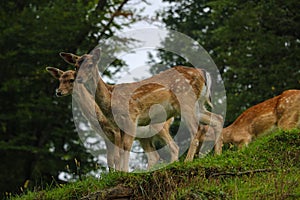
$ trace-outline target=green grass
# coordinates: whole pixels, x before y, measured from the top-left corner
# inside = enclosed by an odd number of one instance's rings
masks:
[[[177,162],[157,171],[146,173],[122,173],[118,172],[103,174],[100,179],[88,177],[81,181],[64,185],[59,185],[50,187],[43,190],[34,192],[28,191],[24,195],[12,198],[17,200],[30,199],[60,199],[64,200],[69,199],[79,199],[84,196],[99,192],[98,199],[106,199],[106,194],[107,188],[113,188],[117,186],[123,186],[127,188],[131,188],[130,199],[300,199],[300,130],[296,130],[288,131],[278,131],[258,139],[249,145],[249,147],[239,151],[227,150],[220,156],[210,156],[187,163]]]

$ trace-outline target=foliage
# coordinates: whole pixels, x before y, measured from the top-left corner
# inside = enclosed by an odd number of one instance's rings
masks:
[[[141,173],[133,174],[116,172],[103,175],[100,179],[90,178],[63,186],[59,185],[51,189],[51,187],[41,191],[29,192],[25,195],[12,199],[69,199],[80,198],[84,196],[99,194],[98,199],[104,199],[100,195],[109,188],[123,187],[132,189],[129,198],[134,199],[243,199],[295,199],[300,197],[299,182],[300,178],[299,174],[300,130],[293,130],[289,131],[278,131],[264,137],[262,137],[250,144],[248,148],[238,151],[227,150],[221,155],[216,157],[211,155],[193,162],[186,163],[180,162],[175,163],[163,169],[148,173]]]
[[[158,13],[164,18],[164,22],[167,27],[185,34],[198,41],[209,53],[217,65],[224,81],[227,94],[228,106],[226,124],[231,122],[245,109],[260,102],[279,94],[287,89],[295,89],[299,88],[300,79],[299,60],[300,53],[299,40],[299,23],[300,15],[298,11],[300,7],[300,2],[295,0],[285,2],[277,0],[273,1],[245,1],[235,0],[231,1],[223,0],[188,0],[184,1],[164,0],[172,5]],[[185,60],[169,52],[159,52],[158,56],[162,58],[161,64],[169,67],[176,64],[185,64],[190,65]]]
[[[121,29],[125,25],[110,19],[114,16],[125,17],[122,12],[115,13],[126,0],[91,0],[62,1],[56,0],[31,0],[15,1],[0,1],[0,47],[1,51],[0,60],[1,69],[0,78],[0,171],[0,193],[20,192],[20,187],[24,190],[37,186],[37,190],[63,182],[58,176],[62,172],[68,172],[75,179],[81,178],[82,174],[95,168],[92,156],[86,152],[78,138],[71,116],[71,98],[59,99],[53,96],[57,83],[43,70],[47,66],[52,66],[67,70],[67,65],[59,58],[58,53],[62,51],[81,54],[87,52],[97,45],[100,39],[112,36],[116,30]],[[183,1],[165,0],[173,4],[161,13],[167,27],[186,34],[197,40],[210,53],[220,70],[227,90],[228,104],[227,124],[233,121],[245,108],[278,94],[289,88],[299,88],[300,73],[299,68],[299,1],[269,1],[187,0]],[[207,169],[211,171],[234,170],[238,171],[252,169],[254,163],[261,167],[269,165],[276,167],[280,176],[276,176],[277,171],[269,173],[264,176],[250,176],[248,183],[257,187],[258,191],[251,191],[250,194],[265,195],[259,191],[269,191],[267,187],[272,188],[271,195],[296,194],[293,186],[290,193],[284,189],[290,178],[292,187],[294,183],[292,176],[300,178],[293,172],[300,169],[297,163],[289,163],[293,156],[299,158],[297,152],[289,150],[289,145],[284,145],[278,149],[274,148],[269,158],[266,150],[264,155],[253,149],[258,155],[252,154],[251,162],[247,161],[247,154],[236,152],[215,159],[210,157],[203,160],[208,164],[203,168],[199,168],[198,162],[172,168],[140,176],[115,173],[108,175],[104,180],[112,184],[117,181],[141,188],[136,195],[144,195],[143,191],[161,192],[155,185],[162,177],[171,182],[165,189],[166,195],[170,195],[175,187],[179,192],[169,198],[195,198],[204,196],[208,198],[221,197],[238,197],[243,194],[235,188],[245,186],[243,177],[234,179],[204,179],[202,175],[207,174]],[[96,185],[90,191],[109,186],[93,180],[86,182],[79,182],[70,186],[69,193],[63,188],[54,199],[77,197],[90,192],[86,188],[93,181]],[[159,53],[167,67],[177,64],[189,64],[184,60],[175,55]],[[273,181],[264,188],[254,184],[268,178]],[[170,177],[182,178],[182,173],[189,176],[180,183],[172,182]],[[290,159],[281,162],[279,155],[283,155]],[[127,181],[126,177],[134,177],[135,182]],[[188,187],[184,187],[185,181],[192,184]],[[290,167],[288,172],[283,170],[286,165]],[[218,183],[215,187],[210,187],[211,183]],[[202,176],[189,175],[196,172]],[[118,59],[116,65],[123,65]],[[267,193],[263,198],[270,198]],[[111,75],[107,70],[105,75]],[[289,140],[293,149],[294,144]],[[288,150],[286,154],[282,149]],[[131,23],[129,18],[126,23]],[[225,184],[220,188],[220,183]],[[149,186],[147,180],[151,180]]]
[[[123,24],[113,21],[109,27],[105,26],[112,18],[113,14],[125,1],[118,0],[112,1],[92,1],[80,0],[76,1],[44,0],[38,1],[34,0],[16,1],[9,0],[0,2],[0,17],[1,21],[0,46],[1,51],[0,60],[1,69],[0,78],[0,158],[1,162],[0,167],[0,196],[5,192],[20,192],[20,188],[30,188],[36,185],[42,187],[53,182],[59,182],[58,175],[62,172],[70,173],[72,179],[77,178],[94,167],[93,157],[87,153],[79,139],[72,120],[71,103],[71,97],[59,99],[54,96],[55,87],[59,84],[46,73],[45,66],[52,66],[67,70],[67,66],[57,54],[62,51],[81,54],[86,53],[98,44],[100,37],[109,37],[117,30],[122,28]],[[130,19],[123,22],[129,23]]]

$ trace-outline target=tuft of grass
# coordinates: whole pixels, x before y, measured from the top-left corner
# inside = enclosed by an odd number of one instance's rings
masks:
[[[134,199],[295,199],[300,198],[300,158],[300,130],[295,129],[290,131],[278,131],[258,139],[242,150],[228,150],[219,156],[208,155],[206,158],[196,159],[192,162],[185,163],[181,162],[176,162],[164,168],[152,172],[142,173],[128,173],[116,172],[104,174],[99,179],[88,177],[81,181],[64,185],[59,185],[40,191],[32,192],[12,198],[17,200],[28,199],[80,199],[87,196],[94,195],[98,193],[97,199],[107,199],[105,191],[120,186],[123,188],[129,188],[127,198]]]

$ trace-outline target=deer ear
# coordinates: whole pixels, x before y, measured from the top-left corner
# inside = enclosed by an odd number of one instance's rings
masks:
[[[75,61],[80,57],[71,53],[60,52],[59,55],[68,63],[73,65],[77,62]]]
[[[101,53],[99,48],[95,49],[92,51],[93,58],[92,56],[93,62],[95,64],[97,64],[99,62]]]
[[[46,69],[54,78],[59,79],[64,72],[64,71],[61,70],[57,68],[51,67],[46,67]]]

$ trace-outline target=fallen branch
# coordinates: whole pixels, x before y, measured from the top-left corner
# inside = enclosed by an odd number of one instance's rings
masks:
[[[214,173],[209,176],[209,177],[222,176],[236,176],[245,175],[257,173],[264,172],[268,172],[273,171],[275,170],[267,169],[258,169],[254,170],[249,170],[241,172],[226,172]]]

